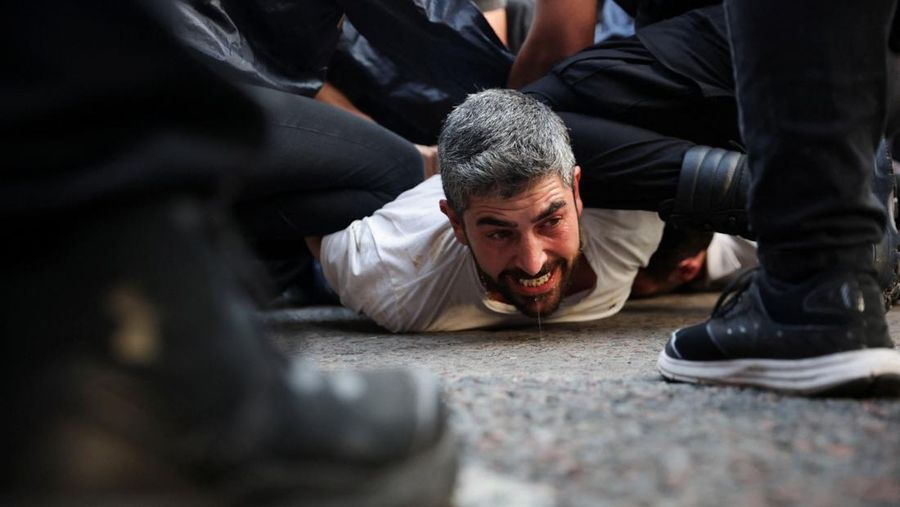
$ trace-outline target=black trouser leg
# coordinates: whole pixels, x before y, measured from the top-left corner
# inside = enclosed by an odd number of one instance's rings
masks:
[[[238,203],[238,215],[249,238],[255,242],[302,241],[303,236],[328,234],[344,228],[354,220],[368,216],[401,193],[419,183],[423,177],[423,160],[413,145],[390,131],[339,109],[308,98],[268,89],[253,87],[250,92],[262,102],[268,113],[271,133],[263,158],[248,177],[247,186]]]
[[[114,200],[126,201],[154,192],[213,192],[228,174],[247,167],[247,154],[261,143],[265,129],[260,111],[236,89],[224,83],[199,65],[149,13],[161,10],[165,3],[133,1],[107,9],[74,3],[38,0],[10,5],[0,20],[0,40],[9,50],[0,79],[0,136],[3,146],[3,168],[0,172],[0,218],[15,220],[60,214],[65,217],[81,207]]]
[[[570,129],[577,161],[582,167],[582,196],[587,206],[596,207],[658,211],[675,196],[685,153],[698,143],[732,149],[738,139],[736,105],[728,96],[731,90],[720,90],[720,97],[706,97],[697,83],[663,66],[636,36],[621,40],[606,42],[583,51],[556,66],[547,76],[525,87],[523,91],[546,103],[559,113]],[[721,73],[731,73],[730,68],[722,68]]]
[[[136,436],[135,441],[150,447],[159,442],[141,438],[148,428],[166,427],[174,433],[211,421],[216,428],[233,424],[242,390],[271,371],[271,362],[246,351],[264,346],[255,340],[249,313],[235,301],[237,270],[210,248],[209,207],[198,202],[201,196],[213,194],[228,172],[247,166],[248,156],[264,133],[262,115],[240,92],[202,68],[175,40],[155,14],[165,3],[138,0],[69,2],[37,0],[9,5],[0,19],[0,37],[8,51],[0,81],[0,128],[4,142],[4,160],[0,178],[0,223],[4,223],[4,247],[0,257],[0,333],[3,337],[3,357],[9,358],[3,399],[8,402],[0,465],[4,493],[14,488],[50,495],[116,478],[142,476],[152,481],[160,469],[109,465],[135,462],[127,444],[109,445],[101,434]],[[133,391],[135,377],[160,390]]]
[[[304,240],[304,236],[320,236],[341,230],[355,220],[368,216],[423,179],[423,162],[419,153],[411,143],[378,125],[310,98],[259,87],[247,87],[248,91],[262,103],[267,113],[270,134],[261,159],[247,176],[246,186],[235,205],[236,214],[244,233],[273,280],[279,293],[288,288],[311,286],[312,259]]]
[[[672,200],[676,193],[684,155],[695,144],[688,141],[664,136],[646,129],[597,117],[573,113],[561,112],[560,116],[570,130],[576,160],[582,168],[580,187],[583,201],[586,207],[659,211],[662,203]]]
[[[751,223],[758,236],[761,261],[765,269],[782,278],[797,278],[819,270],[844,265],[854,269],[871,267],[871,245],[879,242],[884,231],[884,211],[871,192],[872,159],[886,119],[888,29],[896,0],[880,0],[867,3],[865,7],[840,1],[822,2],[807,0],[788,3],[769,0],[727,2],[742,120],[742,133],[749,152],[753,184],[750,199]]]
[[[706,96],[696,80],[668,69],[647,49],[636,35],[625,39],[605,42],[582,51],[557,65],[547,76],[525,87],[523,91],[548,104],[557,112],[574,112],[643,128],[666,136],[689,140],[695,143],[723,147],[732,146],[739,138],[736,107],[731,89],[717,90],[717,97]],[[717,71],[723,74],[731,74],[731,67],[724,66]]]

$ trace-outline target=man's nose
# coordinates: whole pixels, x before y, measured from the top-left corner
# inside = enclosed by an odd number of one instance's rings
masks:
[[[538,275],[548,259],[542,243],[539,238],[532,235],[524,235],[520,241],[519,252],[517,253],[516,264],[517,268],[532,276]]]

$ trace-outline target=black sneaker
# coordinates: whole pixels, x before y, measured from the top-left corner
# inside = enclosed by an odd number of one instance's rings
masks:
[[[793,394],[812,395],[900,395],[900,351],[895,350],[884,319],[879,286],[872,275],[842,272],[823,273],[802,283],[790,284],[771,279],[761,270],[752,270],[737,280],[721,295],[708,322],[676,330],[659,356],[658,369],[664,378],[675,381],[750,386]]]
[[[16,359],[6,362],[4,429],[0,459],[0,504],[75,505],[171,505],[438,506],[448,502],[455,480],[457,452],[440,386],[432,375],[402,370],[360,373],[322,373],[307,365],[286,360],[262,334],[236,274],[242,272],[235,255],[226,255],[223,231],[210,225],[209,214],[192,200],[170,200],[129,204],[127,209],[98,210],[89,216],[58,217],[11,232],[9,247],[0,252],[3,284],[0,288],[0,332],[4,357]]]

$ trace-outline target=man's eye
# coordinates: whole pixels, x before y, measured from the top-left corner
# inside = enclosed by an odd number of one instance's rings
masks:
[[[511,231],[501,230],[491,232],[486,235],[489,239],[496,240],[508,239],[511,235]]]
[[[554,228],[559,225],[562,221],[562,217],[552,217],[542,222],[542,227],[546,229],[550,229]]]

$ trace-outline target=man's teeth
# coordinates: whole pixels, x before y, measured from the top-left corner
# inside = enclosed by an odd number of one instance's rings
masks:
[[[552,274],[548,272],[548,273],[540,277],[535,278],[531,279],[518,279],[518,283],[524,286],[529,287],[537,287],[542,285],[548,282]]]

